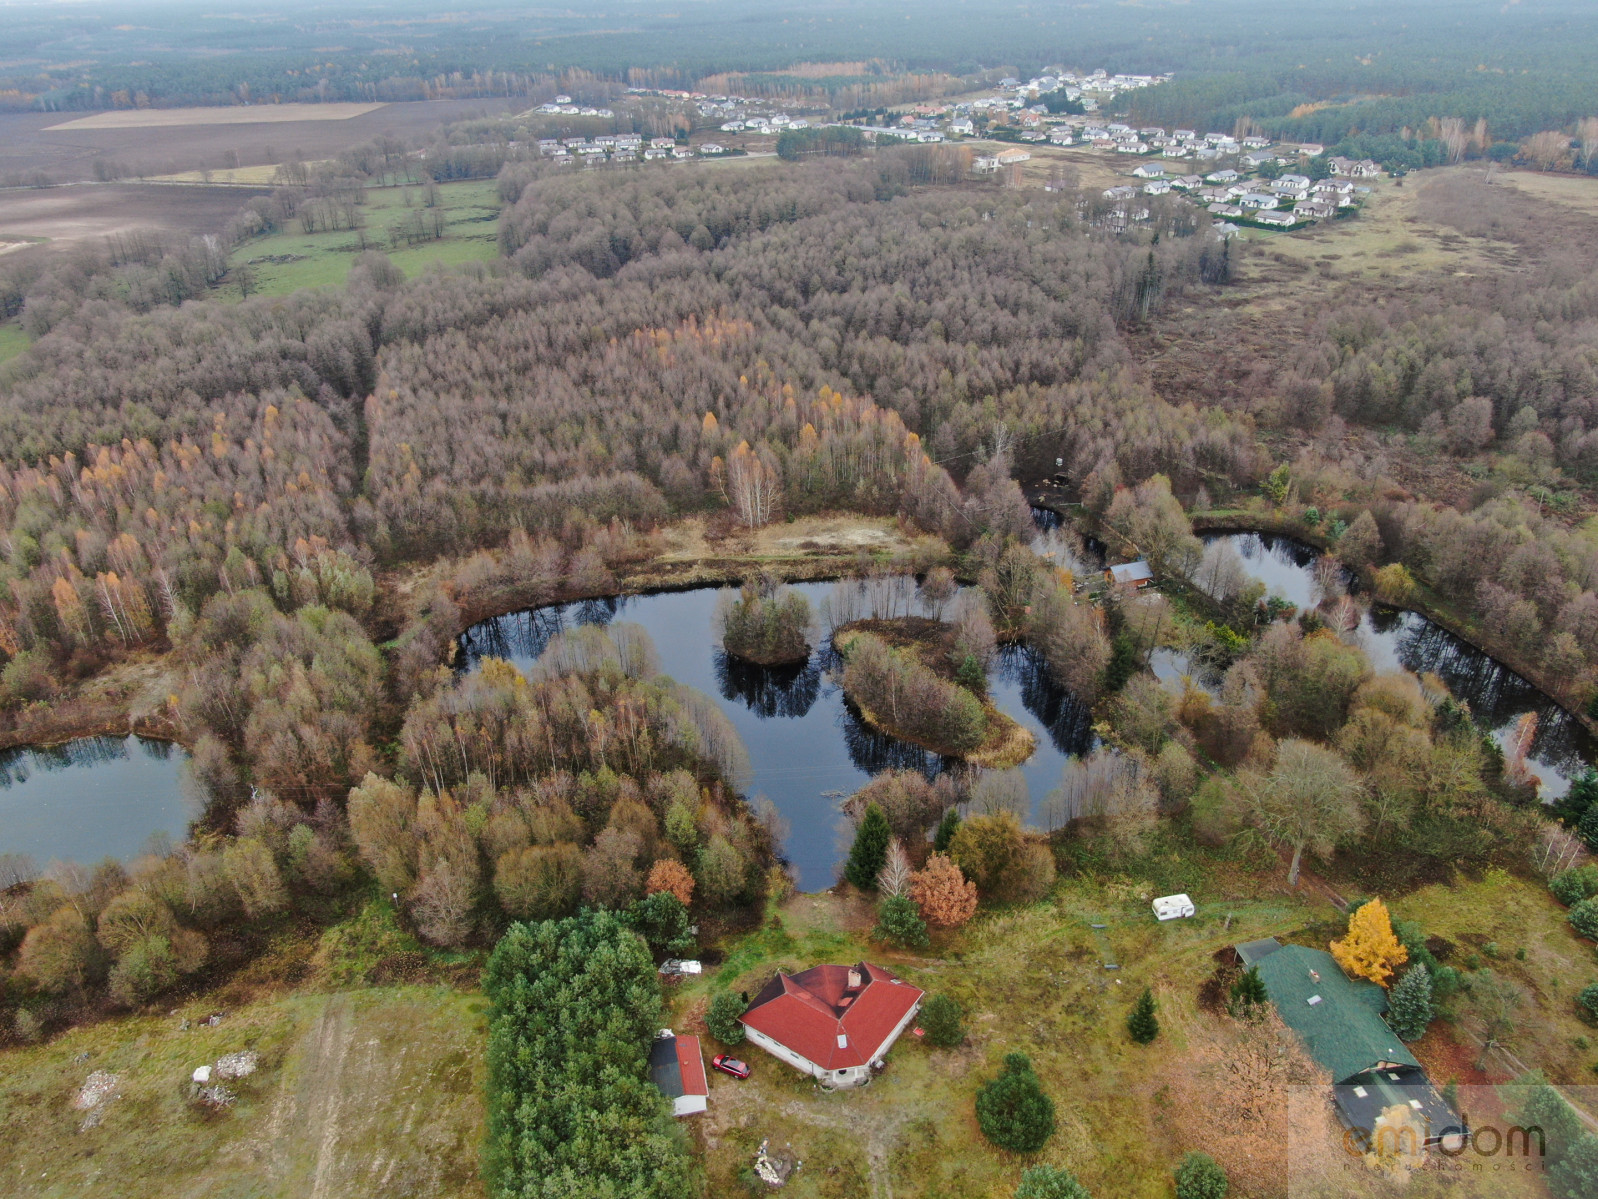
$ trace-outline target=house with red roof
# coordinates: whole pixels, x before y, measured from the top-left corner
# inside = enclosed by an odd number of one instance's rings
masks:
[[[695,1036],[676,1036],[669,1030],[662,1030],[651,1047],[650,1068],[652,1081],[673,1104],[673,1114],[678,1117],[705,1112],[707,1107],[708,1088],[699,1039]]]
[[[790,976],[780,972],[761,990],[741,1019],[750,1041],[781,1060],[835,1088],[854,1087],[869,1081],[872,1064],[881,1060],[917,1013],[925,993],[881,968],[862,962],[853,966],[820,965]]]

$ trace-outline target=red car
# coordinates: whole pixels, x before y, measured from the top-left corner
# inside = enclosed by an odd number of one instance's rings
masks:
[[[746,1063],[725,1054],[717,1054],[713,1058],[711,1063],[714,1069],[740,1079],[747,1079],[750,1075],[750,1070]]]

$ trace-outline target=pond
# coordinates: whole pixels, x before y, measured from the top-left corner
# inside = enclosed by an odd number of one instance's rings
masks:
[[[0,854],[25,855],[41,868],[54,859],[92,864],[108,857],[129,860],[147,849],[153,836],[177,842],[187,837],[189,824],[201,814],[201,804],[186,752],[177,745],[144,737],[101,737],[80,738],[57,746],[24,748],[0,752]]]
[[[644,627],[656,645],[663,674],[712,696],[739,732],[751,762],[750,799],[763,795],[773,802],[790,829],[783,850],[803,891],[831,887],[846,850],[846,823],[838,804],[877,772],[894,767],[921,770],[930,777],[953,765],[926,751],[882,735],[865,726],[828,673],[836,661],[829,648],[817,649],[803,666],[767,670],[729,659],[715,644],[712,625],[719,588],[704,588],[525,610],[481,622],[460,636],[461,667],[470,670],[484,657],[506,658],[524,670],[530,668],[556,633],[575,624],[606,624],[621,619]],[[1037,657],[1023,646],[1002,648],[988,681],[996,706],[1034,734],[1038,748],[1020,770],[1027,784],[1033,822],[1042,819],[1042,800],[1059,782],[1066,762],[1094,745],[1088,710],[1053,682]],[[793,585],[818,612],[831,584],[804,583]]]
[[[1566,794],[1572,779],[1598,758],[1598,744],[1585,728],[1530,682],[1484,652],[1421,615],[1376,604],[1363,614],[1353,638],[1366,652],[1377,672],[1404,670],[1438,675],[1457,699],[1467,703],[1476,721],[1503,747],[1507,747],[1525,713],[1535,713],[1539,721],[1527,760],[1540,782],[1540,795],[1546,802]],[[1281,596],[1301,608],[1313,608],[1322,598],[1314,567],[1321,551],[1290,538],[1256,533],[1206,534],[1205,542],[1225,541],[1237,551],[1249,573],[1266,584],[1269,593]]]

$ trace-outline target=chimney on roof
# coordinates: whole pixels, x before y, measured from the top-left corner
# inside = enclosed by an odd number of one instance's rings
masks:
[[[862,976],[860,971],[856,968],[852,968],[848,971],[847,982],[848,989],[859,989],[862,985]]]

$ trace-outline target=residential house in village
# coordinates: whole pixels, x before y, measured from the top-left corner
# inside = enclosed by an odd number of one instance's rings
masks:
[[[1339,156],[1329,159],[1329,166],[1333,175],[1354,178],[1378,178],[1382,173],[1380,166],[1372,160],[1368,159],[1356,161]]]
[[[1255,211],[1251,214],[1253,219],[1260,224],[1268,226],[1283,228],[1291,228],[1299,223],[1303,219],[1292,211],[1275,210],[1275,211],[1266,210],[1264,211]]]
[[[1165,168],[1158,163],[1151,162],[1141,164],[1132,170],[1131,174],[1135,177],[1142,179],[1155,179],[1164,178],[1166,173]]]

